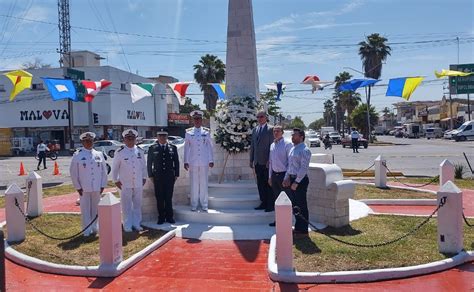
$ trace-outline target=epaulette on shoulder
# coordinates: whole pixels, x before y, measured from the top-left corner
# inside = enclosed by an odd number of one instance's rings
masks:
[[[210,128],[203,127],[204,130],[209,131],[210,131]]]
[[[193,127],[189,127],[191,128],[188,128],[184,131],[188,132],[190,132],[195,128]]]
[[[118,152],[122,151],[125,147],[123,144],[122,147],[121,145],[119,149],[117,149]]]

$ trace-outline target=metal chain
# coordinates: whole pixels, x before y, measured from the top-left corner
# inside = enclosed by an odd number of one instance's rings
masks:
[[[367,171],[375,165],[374,162],[373,164],[369,166],[369,167],[354,175],[352,175],[352,177],[356,177],[359,176]]]
[[[440,179],[437,177],[432,178],[432,180],[424,184],[419,185],[415,185],[407,184],[398,179],[389,169],[386,165],[387,164],[383,164],[386,169],[393,179],[399,183],[408,187],[418,188],[422,187],[427,186],[436,182]]]
[[[350,246],[368,248],[374,248],[389,245],[397,242],[413,234],[417,231],[423,226],[428,223],[428,222],[434,215],[446,202],[446,196],[441,198],[440,202],[436,209],[422,222],[410,231],[394,239],[380,243],[372,244],[362,244],[350,242],[342,240],[324,232],[323,230],[318,228],[313,224],[304,218],[300,211],[299,207],[295,206],[293,209],[296,216],[303,220],[307,223],[316,231],[327,237],[336,241],[340,243],[345,244]]]
[[[23,211],[20,207],[17,199],[15,197],[15,205],[23,216],[25,220],[34,230],[43,235],[51,239],[55,240],[59,240],[63,241],[64,240],[68,240],[76,237],[80,235],[86,230],[98,219],[98,215],[96,215],[94,219],[82,230],[74,235],[62,238],[49,235],[42,231],[36,226],[33,223]]]
[[[470,227],[474,227],[474,224],[470,224],[467,219],[467,218],[464,213],[464,212],[462,213],[463,219],[466,225]]]

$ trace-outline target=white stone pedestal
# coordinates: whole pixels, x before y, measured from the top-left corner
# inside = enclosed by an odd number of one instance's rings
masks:
[[[379,188],[387,188],[387,183],[386,185],[387,179],[387,175],[386,162],[385,158],[384,160],[380,154],[375,160],[374,162],[375,172],[375,186]]]
[[[5,202],[6,224],[8,230],[7,237],[7,242],[22,242],[25,238],[25,219],[15,204],[15,199],[17,200],[20,208],[24,213],[24,192],[15,184],[11,184],[5,193]]]
[[[116,265],[120,263],[123,259],[122,238],[121,207],[120,200],[115,197],[112,193],[108,192],[101,199],[98,206],[99,234],[100,258],[101,266]]]
[[[293,247],[292,224],[292,204],[290,200],[285,192],[281,192],[275,203],[276,221],[276,243],[277,265],[279,271],[293,271]]]
[[[462,214],[463,210],[462,203],[462,192],[453,182],[449,181],[443,185],[437,194],[439,204],[442,198],[446,196],[446,203],[439,209],[437,214],[438,228],[438,244],[439,252],[444,253],[459,253],[463,248],[463,221]]]
[[[43,198],[42,177],[33,171],[28,176],[26,180],[27,194],[27,212],[28,216],[32,217],[36,217],[40,216],[43,212],[43,208],[42,199]]]

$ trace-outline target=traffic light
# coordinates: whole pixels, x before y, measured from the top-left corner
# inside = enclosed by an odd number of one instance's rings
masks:
[[[93,122],[94,124],[98,124],[99,120],[98,119],[98,114],[97,113],[93,113]]]

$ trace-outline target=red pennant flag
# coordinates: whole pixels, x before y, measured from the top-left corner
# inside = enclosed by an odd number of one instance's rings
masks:
[[[91,102],[94,98],[99,92],[99,91],[112,84],[112,82],[102,79],[101,81],[95,82],[97,81],[92,81],[82,80],[81,82],[86,89],[87,93],[84,97],[85,101],[87,102]]]
[[[185,100],[186,92],[190,84],[194,82],[178,82],[176,83],[170,83],[168,84],[175,94],[179,101],[180,105],[184,105]]]

